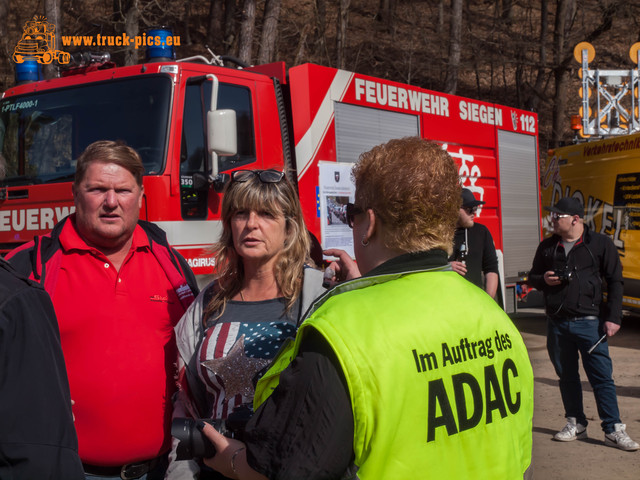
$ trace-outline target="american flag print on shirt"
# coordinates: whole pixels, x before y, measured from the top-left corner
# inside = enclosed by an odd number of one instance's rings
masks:
[[[230,398],[226,397],[222,379],[203,366],[202,362],[212,359],[226,357],[229,351],[241,336],[245,334],[245,356],[254,358],[270,359],[274,358],[285,339],[295,336],[295,326],[285,321],[277,321],[275,322],[254,323],[232,322],[218,322],[205,331],[205,337],[198,352],[198,374],[207,391],[208,403],[211,407],[210,412],[205,412],[208,417],[216,419],[225,419],[234,408],[244,404],[251,404],[254,399],[238,394]]]

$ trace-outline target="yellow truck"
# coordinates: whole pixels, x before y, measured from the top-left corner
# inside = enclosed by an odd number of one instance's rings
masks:
[[[582,66],[580,73],[582,87],[580,91],[583,101],[580,115],[572,119],[572,128],[577,132],[574,144],[550,150],[546,159],[541,161],[541,193],[543,206],[553,205],[562,197],[575,197],[582,200],[585,210],[585,224],[594,231],[610,236],[618,250],[623,265],[624,287],[623,306],[629,309],[640,310],[640,114],[638,107],[638,92],[640,85],[640,73],[637,66],[640,59],[640,43],[633,45],[629,53],[636,66],[629,70],[591,70],[588,65],[595,55],[594,47],[584,42],[577,45],[573,53]],[[542,218],[544,236],[551,234],[552,228],[549,217]]]

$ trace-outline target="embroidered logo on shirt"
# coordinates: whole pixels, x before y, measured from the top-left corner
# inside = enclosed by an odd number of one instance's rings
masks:
[[[193,294],[188,284],[183,284],[175,290],[181,300],[183,300],[189,296],[193,297]]]
[[[158,302],[171,303],[168,298],[168,296],[158,295],[160,294],[157,294],[150,296],[150,300],[154,302]]]

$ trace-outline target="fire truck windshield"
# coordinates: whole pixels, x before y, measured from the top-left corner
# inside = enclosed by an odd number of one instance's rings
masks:
[[[77,86],[45,91],[38,93],[0,99],[0,151],[7,160],[7,174],[6,181],[8,185],[24,185],[73,181],[76,159],[90,143],[99,140],[122,140],[138,151],[143,161],[146,175],[158,174],[163,172],[171,98],[171,80],[165,75],[147,76]]]

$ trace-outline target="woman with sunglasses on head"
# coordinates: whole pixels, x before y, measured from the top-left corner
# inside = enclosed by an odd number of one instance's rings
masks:
[[[479,206],[484,205],[484,201],[476,200],[470,189],[462,188],[462,204],[459,210],[457,225],[454,237],[453,253],[450,257],[452,269],[474,284],[486,291],[492,298],[496,298],[499,281],[499,275],[498,262],[494,242],[490,232],[487,227],[474,221]]]
[[[522,479],[531,462],[533,401],[533,375],[524,341],[508,316],[487,295],[452,271],[448,264],[461,192],[455,162],[439,145],[417,138],[392,140],[363,154],[354,168],[355,201],[346,214],[353,233],[356,263],[363,276],[337,285],[313,303],[299,330],[293,347],[280,363],[280,356],[256,386],[255,403],[261,403],[246,428],[244,442],[224,437],[208,424],[200,427],[218,452],[204,463],[232,477],[242,479],[347,479],[406,480],[418,478]]]
[[[254,377],[266,369],[284,341],[295,336],[299,321],[313,299],[325,291],[322,287],[322,273],[314,268],[309,256],[311,244],[310,236],[305,226],[296,190],[281,172],[273,170],[234,171],[222,201],[222,235],[212,249],[216,264],[216,278],[197,298],[176,327],[176,335],[181,367],[181,387],[174,409],[174,417],[186,417],[225,420],[250,416]],[[193,478],[200,468],[194,461],[173,461],[167,478]],[[225,478],[213,473],[202,472],[199,478]],[[176,454],[175,439],[172,460]]]

